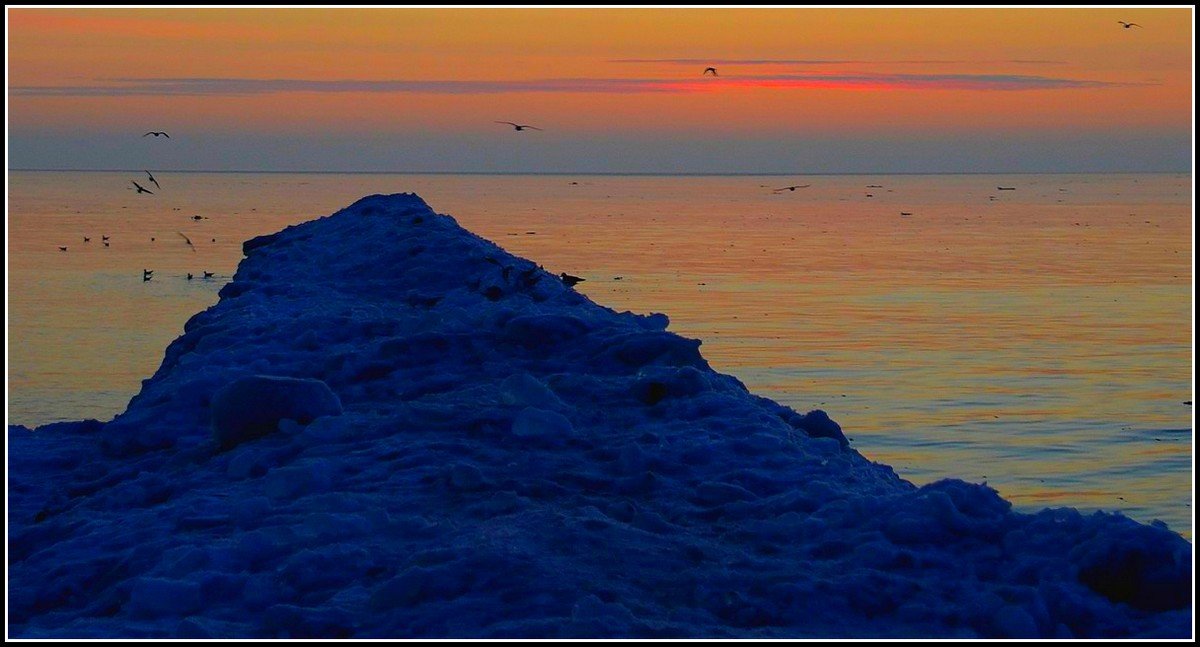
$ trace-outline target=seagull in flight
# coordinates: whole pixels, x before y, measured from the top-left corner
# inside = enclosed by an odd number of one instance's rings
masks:
[[[706,67],[702,73],[702,76],[711,72],[713,76],[719,76],[715,67]]]
[[[169,134],[163,131],[151,131],[144,134],[143,137],[149,136],[153,135],[155,137],[164,136],[170,138]]]
[[[181,232],[177,232],[185,241],[187,245],[191,248],[193,252],[196,252],[196,248],[190,239],[186,235]]]
[[[157,188],[161,189],[161,187],[157,181],[151,173],[148,170],[144,172],[146,172],[150,181],[154,183],[156,187]]]
[[[522,125],[511,122],[503,121],[497,121],[494,123],[507,124],[513,126],[516,131],[521,131],[526,129],[535,130],[541,131],[542,129],[527,125]]]
[[[132,183],[136,188],[138,194],[145,193],[153,195],[154,193],[146,189],[140,185],[136,181],[132,181]]]
[[[1137,27],[1141,28],[1142,26],[1138,24],[1134,23],[1130,23],[1122,21],[1117,21],[1126,29],[1128,29],[1132,27]]]
[[[796,185],[774,189],[773,192],[777,193],[784,191],[790,191],[794,192],[797,188],[807,188],[812,185],[807,184],[805,185]]]

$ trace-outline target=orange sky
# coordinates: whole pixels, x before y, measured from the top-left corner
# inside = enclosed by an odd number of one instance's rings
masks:
[[[496,119],[518,121],[580,136],[618,133],[668,137],[868,136],[884,133],[947,135],[958,133],[1096,133],[1114,129],[1187,134],[1192,126],[1191,9],[1095,9],[317,9],[9,9],[9,127],[12,134],[136,131],[151,123],[185,132],[254,132],[287,135],[493,133]],[[720,70],[720,78],[699,76],[708,61]],[[360,81],[399,82],[400,86],[354,86]],[[1117,20],[1137,21],[1143,28],[1123,29]]]

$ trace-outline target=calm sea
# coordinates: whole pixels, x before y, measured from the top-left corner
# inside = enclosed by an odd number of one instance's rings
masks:
[[[218,290],[235,272],[244,239],[330,213],[372,193],[416,192],[438,211],[519,255],[587,279],[576,288],[613,309],[669,313],[674,332],[703,340],[702,352],[716,369],[736,375],[754,391],[802,411],[821,407],[841,424],[857,450],[919,484],[950,476],[991,485],[1024,510],[1058,505],[1120,511],[1142,521],[1161,519],[1190,538],[1192,521],[1192,253],[1191,175],[671,176],[544,176],[353,174],[157,173],[158,190],[139,172],[10,172],[8,224],[8,421],[30,426],[83,418],[108,419],[122,411],[192,314],[216,302]],[[776,194],[771,189],[797,183],[811,186]],[[135,195],[134,178],[156,195]]]

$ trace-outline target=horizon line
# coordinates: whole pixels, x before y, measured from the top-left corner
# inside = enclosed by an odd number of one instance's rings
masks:
[[[816,176],[897,175],[908,176],[931,175],[1141,175],[1145,174],[1164,175],[1192,174],[1193,170],[1073,170],[1054,171],[1016,170],[976,171],[889,171],[885,170],[869,171],[820,172],[748,171],[532,171],[404,170],[277,170],[255,169],[157,169],[157,173],[252,174],[314,174],[377,175],[487,175],[514,176],[533,175],[556,176]],[[93,168],[8,168],[6,172],[142,173],[145,169]]]

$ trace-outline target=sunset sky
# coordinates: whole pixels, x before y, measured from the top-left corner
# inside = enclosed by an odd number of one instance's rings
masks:
[[[160,169],[610,172],[873,172],[1190,171],[1192,140],[1192,9],[993,9],[27,9],[8,9],[9,168],[138,169],[151,162]],[[544,132],[516,132],[495,119],[535,125]],[[148,130],[168,130],[171,140],[141,137]],[[707,66],[717,67],[719,77],[701,76]],[[1139,23],[1141,28],[1122,29],[1121,20]]]

